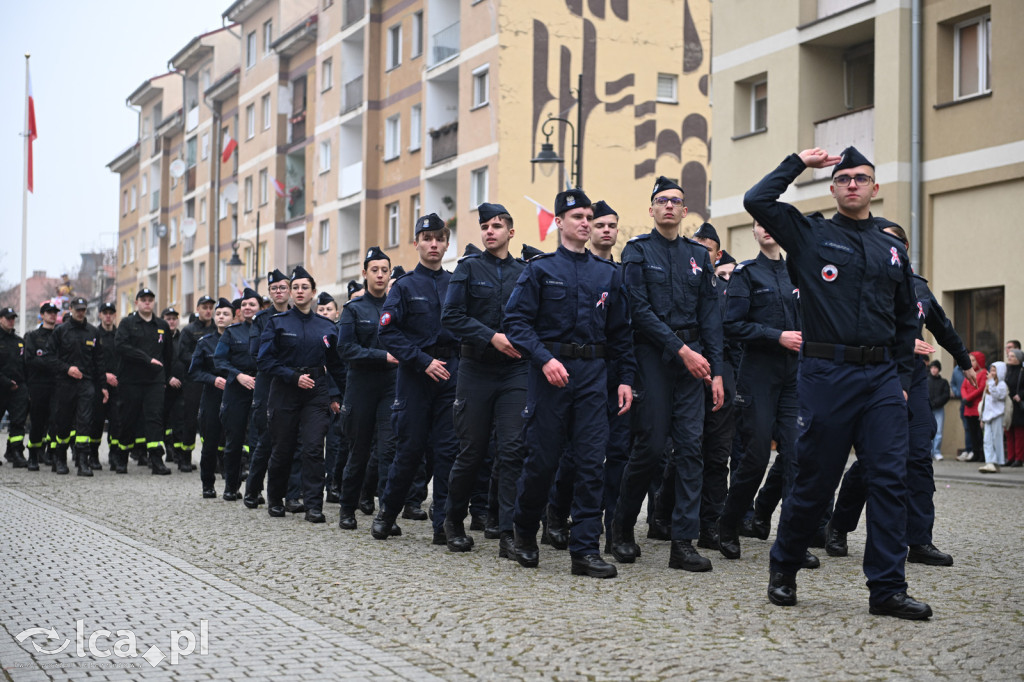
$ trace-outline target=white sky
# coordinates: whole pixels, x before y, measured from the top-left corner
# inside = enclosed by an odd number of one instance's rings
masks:
[[[7,286],[20,281],[23,168],[25,53],[29,51],[38,136],[34,144],[34,193],[29,193],[28,275],[34,270],[47,270],[51,277],[78,267],[81,252],[116,245],[119,194],[117,178],[105,165],[136,140],[137,115],[126,107],[126,99],[144,80],[167,71],[167,61],[196,35],[221,27],[221,14],[232,0],[51,0],[47,2],[5,3],[0,30],[0,92],[6,105],[0,109],[0,278]]]

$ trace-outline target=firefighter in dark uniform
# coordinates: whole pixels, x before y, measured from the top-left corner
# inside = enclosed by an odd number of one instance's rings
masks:
[[[928,368],[926,355],[936,351],[922,340],[919,331],[918,340],[919,349],[915,356],[913,379],[908,393],[909,433],[910,445],[907,466],[907,520],[908,562],[939,566],[953,566],[953,556],[936,548],[932,537],[935,515],[933,496],[935,489],[931,444],[937,430],[928,399]],[[846,471],[828,530],[826,550],[831,556],[847,556],[846,534],[855,529],[867,498],[863,469],[858,460]],[[927,285],[927,280],[915,274],[914,278],[918,325],[928,329],[939,344],[949,352],[972,384],[976,384],[976,372],[972,368],[969,354],[962,340]],[[880,218],[875,221],[887,232],[893,235],[910,250],[903,228]]]
[[[929,619],[931,607],[908,596],[904,565],[906,557],[906,490],[908,439],[906,394],[912,381],[914,344],[918,329],[911,272],[905,247],[880,231],[870,213],[870,201],[878,193],[873,164],[851,146],[838,157],[816,147],[790,156],[745,194],[744,207],[786,251],[800,291],[803,341],[799,362],[796,476],[791,494],[784,498],[776,540],[772,548],[768,597],[777,606],[796,604],[796,574],[845,468],[851,445],[864,463],[867,488],[867,538],[864,562],[871,613],[909,619]],[[837,213],[829,220],[818,214],[804,215],[778,198],[805,169],[833,167],[831,191],[837,203]]]
[[[163,475],[171,473],[162,462],[163,452],[161,444],[164,436],[162,421],[165,385],[181,385],[177,378],[169,377],[168,369],[174,360],[174,346],[169,342],[170,330],[166,322],[153,314],[155,293],[144,286],[135,296],[137,310],[120,321],[115,337],[115,346],[119,355],[119,384],[121,392],[122,426],[117,473],[127,473],[128,449],[138,442],[145,444],[152,473]]]
[[[711,570],[711,561],[699,554],[692,541],[699,538],[703,467],[701,444],[705,412],[704,383],[711,384],[713,410],[720,409],[724,402],[721,313],[717,283],[707,248],[679,235],[679,226],[686,213],[683,190],[677,183],[659,176],[652,191],[650,211],[656,229],[628,241],[621,254],[636,344],[638,400],[633,422],[635,444],[623,474],[622,487],[613,525],[612,550],[617,561],[631,563],[639,553],[633,531],[640,507],[663,456],[667,441],[671,441],[675,470],[675,497],[672,521],[669,567],[698,572]]]
[[[85,320],[88,304],[84,298],[76,297],[70,301],[71,318],[54,330],[48,342],[46,357],[55,378],[54,420],[58,437],[65,442],[74,434],[74,459],[78,476],[94,476],[90,463],[90,432],[93,417],[92,413],[96,394],[101,394],[103,403],[110,399],[105,387],[105,375],[102,350],[97,344],[98,330]]]
[[[108,401],[102,402],[102,392],[95,399],[93,409],[93,422],[90,432],[90,466],[95,469],[100,468],[98,456],[105,423],[109,421],[108,432],[109,467],[112,472],[116,469],[116,459],[115,454],[119,449],[117,437],[121,431],[118,380],[117,376],[118,356],[115,345],[116,326],[114,322],[117,307],[111,302],[104,302],[99,309],[99,324],[97,328],[97,341],[102,353],[102,364],[105,374],[105,385],[108,395]]]
[[[219,341],[234,318],[234,310],[231,302],[225,298],[220,298],[214,309],[212,331],[199,339],[190,362],[189,373],[193,381],[203,386],[199,412],[199,424],[201,448],[199,467],[203,499],[213,499],[217,496],[215,486],[217,464],[224,450],[224,427],[221,416],[221,406],[227,381],[225,371],[217,367],[214,357]],[[227,496],[232,489],[226,482],[224,499],[233,500],[238,498]]]
[[[50,366],[45,357],[48,341],[54,330],[59,309],[48,300],[40,306],[41,324],[35,329],[26,333],[24,341],[27,380],[30,407],[29,416],[29,429],[26,442],[28,453],[28,471],[38,471],[40,462],[52,463],[52,455],[47,451],[53,441],[54,424],[50,416],[54,385],[54,377]]]
[[[330,411],[340,412],[340,404],[329,399],[328,372],[338,386],[344,385],[343,366],[337,351],[337,325],[314,312],[316,281],[302,266],[297,266],[291,275],[293,309],[273,315],[262,333],[258,362],[259,374],[267,373],[272,379],[268,408],[268,419],[272,448],[267,474],[268,513],[275,518],[285,516],[284,499],[294,456],[300,460],[306,522],[323,523],[327,520],[322,512],[325,475],[324,444]]]
[[[172,374],[178,377],[184,377],[181,390],[182,400],[181,445],[180,449],[182,458],[180,468],[184,471],[191,471],[193,467],[191,462],[198,426],[198,416],[203,386],[195,383],[189,376],[189,365],[199,338],[213,331],[212,322],[215,300],[208,295],[204,295],[196,302],[195,311],[197,319],[191,322],[182,330],[176,348],[176,366]]]
[[[373,449],[377,451],[377,461],[392,462],[396,445],[391,423],[391,408],[395,398],[395,379],[398,360],[384,349],[378,338],[377,329],[383,310],[391,268],[390,258],[378,246],[368,249],[363,265],[363,277],[366,282],[365,293],[348,301],[342,309],[339,325],[339,352],[348,369],[346,388],[341,415],[350,450],[341,478],[339,527],[353,531],[357,526],[355,513],[367,476],[377,480],[377,471],[367,471]]]
[[[183,448],[184,400],[182,387],[187,377],[187,371],[182,373],[183,360],[186,364],[189,360],[177,357],[170,369],[170,375],[178,380],[180,386],[175,388],[168,384],[165,394],[163,421],[164,425],[164,445],[167,462],[174,462],[181,472],[191,472],[191,454],[186,460]],[[180,313],[173,307],[167,307],[161,313],[161,317],[167,323],[171,333],[171,341],[177,352],[182,332],[179,327]]]
[[[29,465],[23,454],[24,448],[25,425],[29,409],[29,394],[26,378],[24,350],[24,341],[14,331],[17,314],[12,307],[0,308],[0,416],[8,411],[10,421],[5,455],[5,459],[16,468],[24,468]]]
[[[451,274],[442,268],[441,262],[450,242],[450,230],[435,213],[418,218],[415,229],[415,246],[420,260],[414,270],[396,280],[386,300],[380,320],[378,332],[381,345],[399,360],[392,424],[397,440],[396,454],[390,466],[378,514],[371,525],[371,534],[378,540],[387,540],[429,447],[432,453],[433,495],[433,544],[445,545],[444,524],[449,478],[458,447],[454,429],[452,406],[454,402],[459,359],[458,339],[441,326],[441,311]]]
[[[251,354],[249,343],[253,318],[259,310],[259,295],[253,289],[246,287],[241,298],[240,309],[243,320],[227,327],[219,339],[214,352],[214,364],[218,374],[226,379],[219,415],[224,435],[224,467],[225,491],[222,498],[227,501],[235,501],[240,498],[241,474],[243,450],[247,448],[246,439],[250,421],[249,415],[257,370],[255,357]]]
[[[483,203],[477,208],[484,251],[462,257],[450,279],[441,317],[442,325],[462,341],[454,413],[454,425],[461,445],[451,470],[444,528],[449,551],[457,552],[470,551],[473,539],[465,534],[464,521],[482,469],[487,461],[493,431],[497,441],[496,458],[492,465],[498,469],[499,525],[499,557],[514,559],[513,522],[516,483],[521,472],[525,450],[522,438],[522,411],[526,403],[528,363],[506,337],[504,310],[525,264],[509,254],[509,243],[514,234],[513,219],[501,204]]]
[[[258,371],[253,390],[253,400],[250,410],[250,427],[255,445],[251,453],[243,503],[248,509],[254,509],[264,502],[262,493],[271,447],[267,426],[267,402],[272,378],[267,374]],[[288,310],[288,304],[291,294],[290,279],[278,269],[268,273],[267,281],[272,305],[254,316],[250,332],[250,352],[254,359],[258,357],[262,332],[273,315]]]
[[[523,432],[527,451],[518,483],[514,515],[514,550],[516,561],[526,568],[538,566],[537,531],[548,500],[550,488],[566,444],[571,442],[575,481],[571,509],[572,523],[569,542],[572,574],[603,578],[616,577],[617,569],[603,560],[600,553],[605,452],[609,431],[606,357],[619,359],[618,415],[630,410],[635,369],[629,326],[629,312],[619,267],[586,251],[593,213],[590,200],[580,189],[558,193],[554,205],[561,243],[556,252],[531,258],[521,275],[506,308],[505,326],[511,343],[529,353],[530,365]]]

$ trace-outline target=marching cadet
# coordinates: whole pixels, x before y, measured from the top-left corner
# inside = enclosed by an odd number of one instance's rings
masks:
[[[224,371],[216,366],[214,355],[224,332],[232,322],[234,315],[233,305],[228,299],[221,297],[215,307],[213,313],[213,331],[199,339],[191,359],[189,371],[193,381],[203,386],[199,415],[201,451],[199,467],[203,499],[213,499],[217,496],[215,486],[217,462],[224,449],[224,428],[221,417],[221,404],[227,382]],[[233,491],[226,480],[225,499],[231,501],[238,498],[228,495]]]
[[[164,444],[167,462],[175,462],[181,472],[191,472],[191,455],[186,462],[183,447],[184,398],[181,386],[175,388],[168,384],[165,392],[164,415]],[[178,350],[182,332],[179,328],[180,313],[173,307],[167,307],[161,313],[161,317],[167,323],[171,333],[171,341],[174,348]],[[176,358],[170,369],[170,375],[178,380],[180,384],[184,382],[187,371],[182,372],[183,364],[187,359]]]
[[[240,496],[242,461],[243,450],[248,450],[246,439],[250,421],[249,416],[257,371],[256,359],[251,353],[249,344],[253,317],[259,310],[259,295],[253,289],[245,287],[239,306],[242,321],[230,325],[222,333],[215,347],[213,359],[217,375],[226,379],[219,416],[224,438],[223,474],[225,481],[224,501],[236,501]]]
[[[48,301],[40,305],[41,323],[37,328],[26,333],[24,341],[27,382],[29,394],[29,421],[30,425],[27,441],[29,471],[38,471],[40,462],[48,463],[53,461],[48,449],[53,441],[54,423],[50,416],[54,385],[54,377],[50,366],[45,357],[48,341],[54,330],[59,309]],[[63,472],[67,473],[66,463]]]
[[[115,346],[119,355],[119,382],[122,404],[122,428],[119,445],[117,473],[127,473],[128,448],[137,443],[145,443],[152,474],[157,475],[171,474],[164,465],[161,442],[164,436],[162,422],[165,385],[180,386],[179,380],[169,375],[169,368],[174,359],[174,346],[169,342],[170,330],[166,322],[154,315],[155,292],[143,286],[136,295],[136,311],[122,319],[115,335]],[[134,435],[141,430],[142,436]]]
[[[507,338],[504,310],[525,264],[509,254],[509,243],[514,235],[514,223],[505,206],[485,202],[477,208],[484,251],[462,257],[452,274],[441,315],[442,325],[462,341],[454,408],[454,425],[460,441],[460,449],[451,468],[444,528],[448,549],[453,552],[469,552],[475,541],[465,533],[464,521],[483,466],[487,460],[493,431],[497,442],[495,466],[498,470],[499,525],[499,557],[514,559],[513,522],[516,483],[521,472],[525,450],[522,438],[522,411],[526,403],[528,363]]]
[[[331,412],[329,425],[325,441],[325,498],[327,503],[339,503],[339,490],[341,475],[348,456],[348,443],[342,429],[342,414]],[[337,324],[340,316],[337,301],[327,292],[321,292],[317,299],[317,313]],[[328,377],[330,394],[332,401],[342,402],[345,386],[337,387],[332,378]]]
[[[341,479],[339,527],[346,530],[356,530],[355,510],[359,504],[361,491],[367,478],[386,480],[387,468],[393,459],[396,445],[391,423],[391,408],[395,398],[395,378],[399,360],[383,348],[377,334],[378,323],[381,318],[391,269],[390,257],[375,245],[368,250],[363,265],[363,277],[366,282],[365,293],[348,301],[342,309],[339,325],[339,352],[348,369],[346,387],[341,416],[350,447],[348,459],[344,467]],[[376,462],[383,473],[367,471],[373,449],[376,449]],[[350,282],[349,291],[355,293]],[[372,503],[373,492],[368,495]]]
[[[5,457],[16,468],[26,468],[29,462],[23,457],[25,427],[29,406],[28,388],[26,384],[26,376],[24,350],[24,341],[14,331],[17,314],[12,307],[0,308],[0,415],[8,411],[10,422]]]
[[[325,523],[326,519],[322,511],[325,474],[324,465],[324,441],[329,421],[329,412],[340,412],[340,404],[330,399],[327,378],[328,372],[338,386],[344,385],[343,366],[337,351],[337,325],[313,311],[316,294],[316,280],[301,266],[297,266],[291,276],[291,290],[294,307],[286,312],[273,315],[262,332],[258,362],[259,372],[268,374],[272,379],[268,408],[268,417],[272,448],[267,474],[268,514],[273,517],[282,517],[286,514],[283,502],[294,457],[298,457],[300,462],[306,522]]]
[[[108,421],[109,470],[116,471],[116,459],[115,454],[119,449],[117,437],[120,433],[120,405],[117,374],[118,356],[115,345],[116,327],[114,323],[116,308],[112,302],[105,302],[99,306],[99,325],[97,329],[97,344],[101,349],[105,383],[108,396],[106,402],[102,401],[102,393],[98,394],[93,406],[93,422],[90,432],[90,466],[95,469],[99,468],[98,452],[102,439],[104,424]]]
[[[97,393],[102,394],[102,401],[106,402],[109,398],[105,385],[105,375],[102,350],[97,344],[98,330],[86,321],[87,301],[80,296],[70,300],[71,318],[54,330],[48,341],[45,357],[55,378],[55,413],[56,433],[62,442],[68,442],[74,432],[74,459],[78,476],[93,477],[93,471],[90,465],[90,429],[92,425],[94,400]],[[58,468],[62,468],[64,455],[61,451]]]
[[[396,280],[386,301],[380,318],[378,333],[382,346],[399,360],[393,421],[397,444],[395,457],[390,466],[379,512],[371,525],[371,534],[375,539],[386,540],[393,532],[394,523],[406,499],[414,478],[429,446],[433,457],[433,544],[446,545],[444,525],[450,470],[459,446],[455,436],[452,410],[459,362],[458,339],[441,326],[441,307],[445,298],[451,274],[443,269],[441,263],[450,242],[450,230],[435,213],[417,219],[413,241],[420,261],[413,271]]]
[[[602,494],[605,483],[604,462],[609,431],[606,358],[618,358],[620,363],[616,405],[619,416],[630,410],[635,369],[629,325],[628,307],[619,270],[614,264],[594,256],[584,248],[591,234],[592,209],[590,200],[580,189],[558,193],[555,202],[556,223],[561,242],[556,252],[535,257],[528,262],[507,304],[505,323],[510,343],[529,352],[530,362],[524,432],[527,451],[518,485],[514,516],[514,555],[523,567],[537,567],[539,559],[536,536],[552,482],[566,443],[571,442],[575,476],[569,548],[572,574],[611,579],[617,575],[616,567],[603,561],[600,552]]]
[[[204,387],[189,378],[189,365],[199,338],[213,331],[212,319],[215,303],[214,299],[208,295],[203,295],[198,300],[195,307],[196,319],[188,324],[181,332],[176,348],[176,366],[173,372],[174,376],[183,377],[181,393],[183,402],[182,406],[181,447],[182,463],[179,467],[184,471],[192,471],[191,457],[195,446],[200,402]]]

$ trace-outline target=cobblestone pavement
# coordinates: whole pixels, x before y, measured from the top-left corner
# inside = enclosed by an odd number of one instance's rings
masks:
[[[528,570],[496,557],[496,543],[476,534],[476,550],[456,556],[430,544],[430,522],[403,521],[404,536],[378,543],[368,535],[370,517],[359,515],[358,531],[340,531],[336,506],[328,509],[328,525],[312,525],[297,516],[277,520],[234,502],[201,499],[197,473],[157,477],[132,464],[128,477],[102,471],[90,479],[0,467],[0,663],[11,680],[159,677],[167,679],[262,679],[305,676],[369,679],[486,678],[581,680],[656,679],[1022,679],[1024,610],[1021,539],[1024,510],[1024,473],[1019,469],[987,477],[976,474],[977,465],[938,462],[936,544],[956,557],[952,569],[907,564],[911,594],[931,604],[936,616],[924,623],[869,616],[860,561],[864,531],[850,534],[851,558],[833,559],[821,553],[822,569],[799,574],[799,606],[785,610],[768,604],[765,594],[769,543],[743,538],[744,558],[731,562],[710,551],[714,571],[698,575],[668,569],[668,543],[641,539],[643,557],[607,582],[569,575],[569,554],[542,547],[540,569]],[[87,650],[91,631],[132,629],[142,656],[153,645],[168,657],[155,667],[142,658],[98,658]],[[197,650],[171,664],[171,630],[194,632]],[[18,642],[15,636],[32,627],[57,630],[55,640],[41,633]],[[85,656],[77,656],[76,620],[83,620]],[[207,620],[208,653],[200,653],[202,620]],[[72,642],[60,655],[36,653],[57,648],[66,637]],[[101,651],[119,643],[116,634],[98,641]],[[187,649],[187,634],[176,645]]]

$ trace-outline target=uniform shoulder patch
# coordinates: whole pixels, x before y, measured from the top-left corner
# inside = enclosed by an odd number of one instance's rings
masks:
[[[273,315],[270,316],[275,318],[286,314],[290,311],[284,311],[282,312],[278,312],[271,314]]]
[[[476,252],[472,253],[466,254],[459,258],[458,261],[460,263],[466,260],[473,259],[477,259],[481,257],[483,253]]]
[[[648,232],[635,236],[628,240],[628,242],[636,242],[645,240],[650,239],[651,234]]]
[[[734,269],[734,273],[742,271],[743,269],[756,263],[756,260],[752,259],[738,263]]]
[[[920,281],[926,284],[928,283],[928,280],[915,272],[912,272],[912,277],[916,280]]]
[[[555,252],[551,252],[549,253],[545,253],[539,254],[530,258],[528,262],[539,260],[552,257],[555,255]]]
[[[808,214],[807,213],[805,217],[809,219],[824,219],[823,215],[820,211],[816,211]]]

